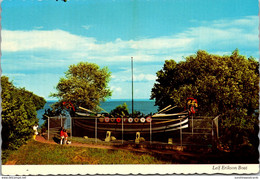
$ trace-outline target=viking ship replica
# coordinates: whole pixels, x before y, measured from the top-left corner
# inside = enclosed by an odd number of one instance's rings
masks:
[[[145,136],[148,141],[150,136],[150,141],[152,140],[152,136],[160,138],[164,136],[170,136],[175,131],[181,130],[189,127],[188,122],[189,111],[187,110],[180,112],[171,113],[171,111],[176,111],[177,107],[169,105],[155,114],[148,116],[141,116],[137,117],[129,116],[109,116],[109,114],[98,114],[88,109],[82,107],[78,107],[82,112],[76,111],[77,116],[72,118],[72,130],[73,136],[78,136],[80,137],[85,136],[98,138],[102,138],[110,136],[111,134],[117,138],[126,139],[133,138],[137,135]],[[132,76],[132,115],[133,113],[134,106],[133,97],[133,58],[131,58]],[[195,102],[190,101],[190,105]],[[191,105],[194,107],[196,105]]]
[[[188,112],[185,111],[180,113],[166,114],[168,113],[161,113],[164,112],[169,111],[174,108],[170,105],[165,108],[159,112],[151,116],[137,117],[109,117],[104,115],[98,114],[92,115],[94,114],[90,114],[75,112],[79,115],[76,117],[72,117],[72,126],[73,136],[86,136],[98,138],[103,138],[108,131],[117,138],[125,139],[129,138],[133,138],[138,132],[143,136],[150,136],[150,141],[152,134],[168,134],[174,131],[183,129],[188,127]],[[79,107],[84,110],[90,111],[81,107]]]

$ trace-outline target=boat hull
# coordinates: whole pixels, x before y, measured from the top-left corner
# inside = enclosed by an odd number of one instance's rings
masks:
[[[72,117],[72,130],[73,136],[81,137],[86,136],[93,138],[98,137],[96,138],[105,139],[107,131],[110,131],[112,136],[114,136],[118,139],[131,140],[135,139],[137,132],[140,132],[141,136],[148,140],[152,137],[154,139],[165,140],[179,134],[182,129],[188,128],[188,120],[187,116],[181,116],[181,117],[177,115],[173,116],[165,116],[161,115],[163,116],[152,117],[151,123],[146,120],[139,118],[134,118],[131,123],[128,118],[109,118],[109,121],[102,118],[96,116],[80,117]]]

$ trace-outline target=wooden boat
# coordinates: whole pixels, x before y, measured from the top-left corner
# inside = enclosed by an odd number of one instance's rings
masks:
[[[72,126],[73,136],[78,136],[80,137],[85,136],[103,138],[106,136],[106,132],[110,131],[114,137],[115,136],[118,138],[122,138],[122,136],[127,139],[127,136],[132,136],[129,138],[133,138],[135,136],[136,132],[140,132],[142,136],[156,135],[160,134],[165,136],[166,132],[168,137],[172,132],[177,131],[188,128],[188,112],[184,111],[179,113],[163,113],[160,111],[152,116],[138,117],[133,118],[131,117],[108,117],[98,114],[93,114],[77,112],[77,117],[72,117]]]

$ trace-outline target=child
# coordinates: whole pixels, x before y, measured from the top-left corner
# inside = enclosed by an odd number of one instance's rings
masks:
[[[64,137],[64,129],[63,126],[60,130],[60,137],[61,137],[60,141],[60,145],[62,145]]]
[[[64,144],[67,144],[67,140],[68,136],[67,132],[64,128],[64,132],[63,130],[65,140]]]

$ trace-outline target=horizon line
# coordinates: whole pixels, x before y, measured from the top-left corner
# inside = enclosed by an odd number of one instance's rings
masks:
[[[132,101],[132,99],[108,99],[105,101],[103,102],[112,101]],[[137,98],[139,99],[134,99],[134,101],[156,101],[154,100],[153,100],[145,98]],[[56,101],[55,102],[59,100],[56,99],[46,99],[47,103],[48,102],[54,101],[52,102]]]

